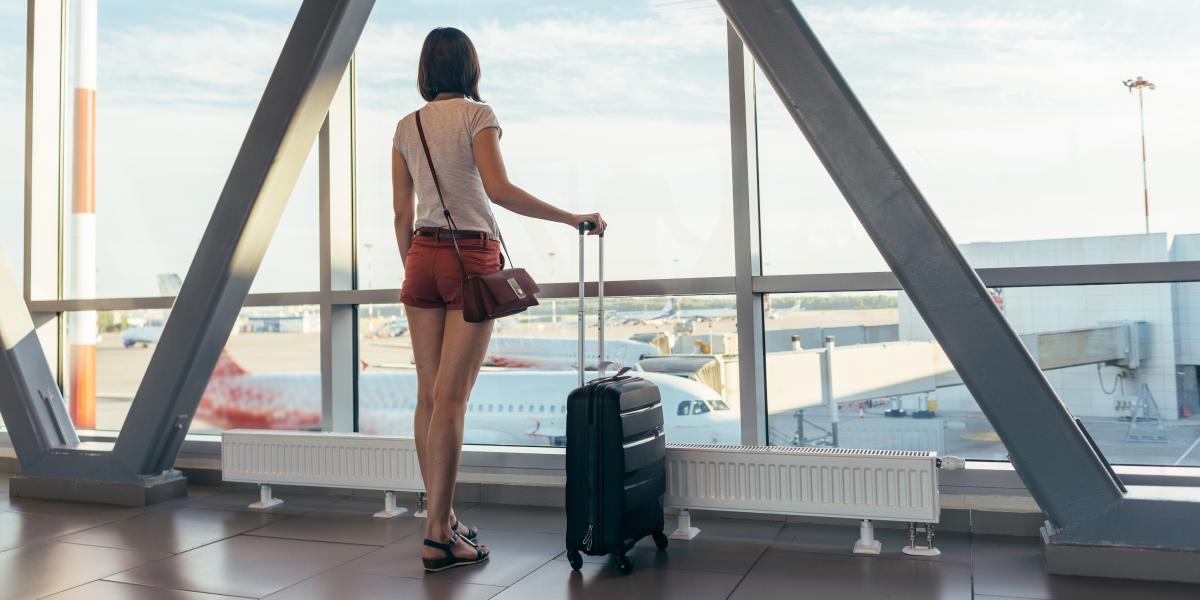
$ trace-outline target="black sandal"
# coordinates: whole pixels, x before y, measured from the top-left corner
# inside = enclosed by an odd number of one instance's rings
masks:
[[[451,568],[481,563],[489,558],[490,552],[485,551],[473,542],[467,542],[475,548],[476,554],[475,559],[459,558],[453,554],[453,547],[457,543],[458,535],[452,532],[449,543],[441,543],[425,537],[423,544],[442,551],[446,554],[446,558],[431,559],[422,557],[425,573],[431,573],[443,571]]]
[[[466,534],[459,533],[459,527],[460,523],[456,518],[451,527],[451,528],[455,533],[469,541],[475,542],[479,533],[478,528],[467,527],[468,530]]]

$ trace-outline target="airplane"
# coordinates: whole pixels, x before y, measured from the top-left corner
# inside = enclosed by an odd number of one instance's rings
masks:
[[[145,347],[158,342],[163,331],[163,326],[161,320],[152,320],[146,325],[124,329],[121,334],[123,348],[130,348],[136,345],[140,344]]]
[[[484,365],[515,368],[535,369],[578,369],[578,340],[574,338],[546,338],[503,336],[496,336],[490,340]],[[624,339],[605,340],[604,360],[615,364],[633,366],[644,357],[662,354],[658,348],[646,342]],[[594,370],[598,359],[596,341],[587,340],[584,347],[585,368]]]
[[[567,394],[578,385],[576,371],[500,370],[486,368],[479,375],[468,406],[464,443],[476,444],[561,446],[565,444]],[[218,429],[319,429],[321,420],[321,389],[319,373],[249,373],[226,352],[222,352],[196,413],[196,418]],[[740,418],[712,388],[686,378],[657,373],[639,372],[635,374],[657,384],[661,394],[667,441],[675,443],[736,443],[740,438]],[[416,374],[411,368],[391,371],[364,371],[359,375],[360,427],[364,433],[411,436],[416,398]]]
[[[620,324],[650,324],[681,321],[735,319],[737,315],[735,307],[723,308],[683,309],[679,308],[679,299],[675,297],[669,297],[663,307],[657,311],[623,311],[615,312],[612,320]]]
[[[154,318],[146,325],[126,329],[121,332],[122,338],[122,344],[124,348],[130,348],[139,344],[144,348],[159,341],[164,327],[163,318]],[[177,296],[182,285],[182,281],[178,273],[164,273],[157,276],[159,292],[161,296]]]

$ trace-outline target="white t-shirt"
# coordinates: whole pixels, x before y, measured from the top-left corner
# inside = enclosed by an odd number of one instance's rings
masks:
[[[428,103],[420,111],[426,140],[441,183],[443,198],[458,229],[466,231],[485,231],[498,236],[498,229],[491,214],[488,199],[474,159],[472,143],[478,133],[488,128],[501,129],[491,106],[463,98],[453,98]],[[448,227],[416,126],[415,113],[410,113],[398,122],[393,144],[405,160],[413,180],[417,197],[415,227]]]

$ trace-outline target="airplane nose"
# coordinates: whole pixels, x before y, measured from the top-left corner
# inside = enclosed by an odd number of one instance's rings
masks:
[[[738,445],[741,441],[741,436],[740,417],[736,416],[732,416],[722,420],[717,427],[712,428],[710,432],[712,443],[721,444]]]

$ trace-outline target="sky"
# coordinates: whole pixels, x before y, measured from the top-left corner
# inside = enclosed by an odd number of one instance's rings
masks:
[[[1159,85],[1146,97],[1153,230],[1174,233],[1200,232],[1200,198],[1193,180],[1200,99],[1200,4],[1189,0],[955,1],[882,2],[857,0],[798,3],[827,50],[956,241],[970,242],[1139,233],[1142,228],[1137,106],[1120,81],[1141,74]],[[733,251],[725,26],[715,3],[686,0],[583,2],[380,0],[357,48],[360,284],[397,288],[402,274],[391,228],[388,154],[396,120],[422,105],[415,89],[416,60],[423,35],[433,26],[454,25],[472,36],[484,64],[481,92],[504,126],[502,149],[513,182],[574,212],[601,210],[609,223],[607,274],[612,279],[732,275]],[[98,122],[98,276],[100,296],[155,295],[157,273],[185,273],[296,10],[297,0],[143,2],[139,0],[104,0],[100,6]],[[758,82],[760,184],[765,268],[770,274],[882,270],[884,265],[765,80]],[[19,250],[21,229],[24,2],[0,4],[0,244]],[[303,173],[255,283],[254,291],[297,291],[317,288],[317,182],[314,157]],[[562,225],[531,221],[497,209],[515,262],[543,281],[570,281],[575,275],[575,236]]]
[[[0,2],[0,251],[8,259],[0,263],[6,265],[17,281],[21,281],[21,268],[23,252],[23,158],[24,136],[24,86],[25,2]]]

